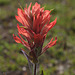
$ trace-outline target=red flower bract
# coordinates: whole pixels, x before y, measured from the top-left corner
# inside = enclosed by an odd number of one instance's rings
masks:
[[[52,37],[51,41],[43,48],[42,49],[44,41],[48,32],[56,23],[57,18],[52,22],[50,24],[50,19],[51,17],[50,12],[52,12],[48,10],[44,10],[43,6],[42,8],[40,8],[40,4],[36,3],[35,3],[34,7],[33,5],[31,10],[30,7],[31,9],[31,4],[32,4],[31,2],[29,6],[27,9],[27,5],[25,9],[24,7],[24,10],[18,8],[18,13],[17,11],[18,16],[15,16],[18,21],[23,25],[21,26],[20,27],[18,23],[17,25],[19,37],[15,36],[14,35],[13,33],[14,40],[18,43],[21,43],[22,44],[30,50],[30,52],[34,52],[34,53],[36,56],[37,57],[43,53],[49,48],[55,45],[57,40],[56,36],[55,39],[55,40],[54,42]],[[22,34],[26,39],[27,41],[24,40],[21,36]]]

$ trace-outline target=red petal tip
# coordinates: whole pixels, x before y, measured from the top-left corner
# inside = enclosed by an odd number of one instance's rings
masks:
[[[57,37],[55,37],[55,40],[57,40]]]

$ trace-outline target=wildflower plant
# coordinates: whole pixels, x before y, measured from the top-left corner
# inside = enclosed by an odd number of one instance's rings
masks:
[[[24,49],[21,48],[21,49],[23,53],[27,58],[30,63],[34,64],[34,75],[36,75],[36,65],[38,62],[38,57],[40,56],[45,52],[46,52],[47,49],[55,45],[57,40],[57,38],[56,36],[54,41],[53,42],[53,37],[48,44],[44,47],[43,48],[44,41],[49,30],[56,24],[57,18],[52,22],[50,22],[51,15],[50,14],[52,10],[48,11],[50,10],[44,10],[44,7],[41,8],[40,6],[41,5],[36,2],[35,5],[34,4],[31,9],[31,5],[32,4],[31,2],[29,6],[28,9],[26,4],[26,8],[22,9],[18,8],[17,12],[18,16],[15,16],[17,20],[21,23],[22,26],[21,26],[18,24],[17,23],[18,33],[19,37],[14,35],[13,33],[13,36],[14,40],[18,43],[20,43],[26,47],[29,51],[29,54],[26,53]],[[24,38],[22,37],[23,35],[24,37]]]

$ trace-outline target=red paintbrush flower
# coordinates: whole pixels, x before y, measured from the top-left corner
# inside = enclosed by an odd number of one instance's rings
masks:
[[[51,41],[43,48],[42,49],[44,41],[48,32],[56,23],[57,18],[52,22],[50,24],[50,16],[51,18],[50,12],[52,12],[48,10],[44,10],[43,6],[42,8],[40,8],[40,4],[36,3],[35,3],[34,7],[33,5],[31,10],[30,7],[31,9],[31,4],[32,4],[31,2],[29,6],[27,9],[27,5],[25,9],[24,7],[24,10],[18,8],[18,13],[17,11],[18,16],[15,16],[18,21],[23,25],[21,26],[20,27],[18,23],[17,25],[19,37],[15,36],[14,35],[13,33],[14,40],[18,43],[21,43],[22,44],[30,50],[30,57],[31,55],[33,59],[31,60],[34,60],[35,56],[37,58],[39,56],[43,53],[49,48],[55,45],[57,40],[56,36],[55,39],[55,40],[54,42],[52,37]],[[26,39],[27,41],[24,40],[21,36],[22,34]]]

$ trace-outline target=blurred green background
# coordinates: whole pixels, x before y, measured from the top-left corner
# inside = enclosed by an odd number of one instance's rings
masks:
[[[44,74],[45,75],[75,75],[75,0],[19,0],[19,1],[24,9],[26,2],[29,6],[30,1],[31,2],[34,4],[36,1],[42,5],[40,6],[44,6],[47,10],[55,9],[51,12],[52,18],[51,16],[51,21],[53,21],[57,16],[57,24],[48,32],[47,37],[45,41],[44,46],[49,42],[51,38],[57,36],[58,40],[56,46],[53,47],[47,50],[39,59],[39,70],[40,72],[43,68]],[[17,27],[16,27],[18,22],[15,18],[15,15],[17,15],[17,8],[21,8],[20,7],[17,0],[0,0],[0,75],[1,75],[2,72],[6,72],[7,74],[8,75],[8,72],[11,75],[27,75],[27,73],[26,73],[28,69],[28,64],[27,60],[21,52],[20,48],[24,48],[27,51],[25,47],[23,45],[19,44],[16,43],[13,38],[12,34],[16,34],[17,36]],[[11,72],[17,73],[17,74],[10,73]],[[25,73],[22,72],[25,71]],[[22,74],[19,74],[20,73]]]

